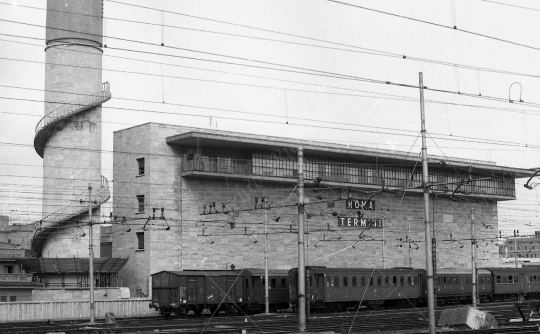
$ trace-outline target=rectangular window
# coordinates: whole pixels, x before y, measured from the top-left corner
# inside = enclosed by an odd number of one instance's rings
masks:
[[[361,276],[360,283],[361,286],[365,286],[366,284],[366,278],[365,276]]]
[[[326,287],[328,288],[333,286],[332,281],[332,277],[330,276],[326,276]]]
[[[339,287],[339,276],[334,276],[334,285],[335,287]]]
[[[412,285],[412,280],[411,276],[408,276],[407,279],[408,285]]]
[[[145,174],[145,159],[143,158],[139,158],[138,160],[137,158],[138,168],[138,175],[141,176]]]
[[[12,266],[5,266],[5,273],[13,273],[13,271],[14,267]]]
[[[137,239],[138,243],[137,249],[142,250],[144,250],[144,232],[136,232]]]
[[[275,278],[271,278],[270,283],[270,288],[276,288],[277,286],[277,280]]]
[[[283,289],[287,287],[286,283],[286,279],[284,278],[282,278],[281,281],[281,288]]]
[[[369,277],[369,286],[373,286],[374,284],[374,282],[373,277]]]
[[[138,203],[138,213],[142,213],[144,212],[145,200],[145,196],[143,195],[138,195],[136,196]]]
[[[394,276],[393,275],[392,280],[393,285],[397,285],[397,276]]]
[[[390,285],[390,277],[385,277],[385,285],[388,286]]]
[[[353,287],[357,286],[357,276],[352,276],[352,285]]]
[[[0,302],[7,302],[7,296],[0,296]]]
[[[404,286],[405,284],[405,277],[404,276],[400,276],[400,285]]]
[[[343,279],[343,286],[346,287],[348,286],[348,276],[344,276]]]
[[[17,298],[16,296],[10,296],[10,300],[9,298],[10,302],[15,302]]]
[[[381,286],[382,284],[382,278],[381,276],[377,276],[377,286]]]
[[[501,278],[500,274],[499,276],[498,274],[496,277],[496,283],[502,283]]]

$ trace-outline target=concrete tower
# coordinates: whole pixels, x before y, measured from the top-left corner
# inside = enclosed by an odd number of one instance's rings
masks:
[[[102,52],[103,0],[47,0],[45,92],[45,107],[44,116],[37,125],[34,145],[37,152],[43,159],[43,219],[38,225],[31,245],[40,257],[88,257],[88,249],[88,216],[89,206],[88,187],[92,186],[93,221],[99,221],[100,213],[99,205],[107,201],[110,195],[107,181],[101,175],[101,104],[111,98],[108,83],[102,83]]]

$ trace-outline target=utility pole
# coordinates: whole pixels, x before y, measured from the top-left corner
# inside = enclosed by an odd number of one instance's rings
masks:
[[[429,179],[427,157],[426,137],[425,120],[424,97],[423,75],[421,71],[419,74],[420,100],[421,112],[421,124],[422,146],[423,183],[422,184],[424,195],[425,232],[425,241],[427,281],[428,312],[429,318],[429,334],[435,334],[436,329],[435,326],[435,314],[434,291],[433,266],[432,249],[431,223],[429,221]]]
[[[306,317],[305,272],[304,238],[304,228],[303,224],[304,214],[304,190],[303,167],[303,147],[298,147],[298,188],[297,186],[298,206],[298,279],[299,321],[299,332],[305,332],[306,326]]]
[[[265,241],[265,313],[268,314],[269,312],[269,284],[268,263],[268,242],[267,221],[267,204],[266,206],[267,201],[265,197],[263,200],[264,214],[264,219]]]
[[[387,268],[386,267],[385,249],[385,239],[384,228],[386,221],[385,219],[386,217],[383,218],[382,235],[382,255],[383,269]]]
[[[476,269],[475,250],[476,246],[475,233],[475,211],[474,206],[471,210],[471,252],[472,262],[471,260],[472,266],[472,299],[473,307],[476,307],[477,301],[477,284]]]
[[[94,269],[93,262],[94,258],[93,241],[92,213],[92,199],[91,201],[92,187],[89,183],[88,188],[89,196],[88,194],[89,212],[89,273],[90,295],[90,323],[95,323],[95,315],[94,294]]]
[[[517,255],[517,235],[519,232],[518,230],[514,230],[514,257],[515,267],[518,268]],[[514,226],[515,228],[515,225]]]

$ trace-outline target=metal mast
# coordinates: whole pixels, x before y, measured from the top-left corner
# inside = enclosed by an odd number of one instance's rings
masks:
[[[306,328],[306,310],[305,287],[305,265],[304,242],[304,226],[303,222],[304,216],[304,191],[303,168],[303,148],[299,146],[298,151],[298,203],[297,202],[298,208],[298,288],[299,310],[299,331],[304,332]]]
[[[435,314],[434,291],[433,266],[432,253],[432,247],[431,224],[429,220],[429,179],[427,159],[426,134],[425,123],[424,96],[423,75],[421,71],[419,75],[420,97],[421,115],[422,154],[423,180],[422,184],[424,195],[425,232],[425,241],[427,281],[428,312],[429,318],[429,334],[435,334]]]

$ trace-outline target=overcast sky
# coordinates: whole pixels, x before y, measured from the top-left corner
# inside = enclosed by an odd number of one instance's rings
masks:
[[[238,1],[170,0],[166,1],[138,0],[104,1],[106,46],[103,59],[103,80],[110,82],[113,99],[103,105],[102,174],[112,180],[112,132],[148,122],[154,122],[334,142],[403,151],[420,154],[420,113],[418,85],[419,72],[423,72],[426,103],[426,125],[429,135],[428,154],[492,161],[499,165],[524,168],[540,167],[540,43],[537,37],[540,30],[540,4],[536,1],[519,1],[519,7],[504,5],[516,2],[477,0],[442,0],[348,1],[343,3],[319,0],[250,0]],[[0,0],[0,201],[0,213],[25,222],[39,219],[41,208],[42,161],[33,148],[34,128],[43,114],[46,0]],[[527,179],[520,179],[516,185],[518,200],[500,204],[500,229],[505,230],[520,229],[522,234],[540,229],[539,187],[529,191],[522,186]]]

